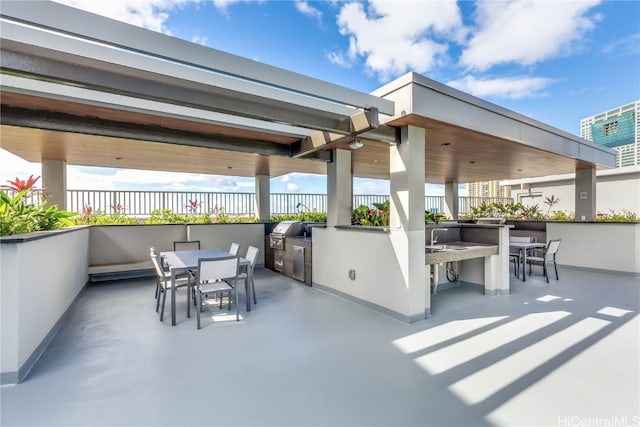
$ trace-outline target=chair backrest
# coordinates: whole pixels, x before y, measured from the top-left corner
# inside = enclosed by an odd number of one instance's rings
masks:
[[[194,241],[174,241],[173,246],[175,251],[197,250],[201,249],[200,248],[200,243],[199,239]]]
[[[199,283],[208,282],[225,279],[230,279],[237,278],[238,274],[239,258],[236,256],[228,256],[230,257],[218,258],[202,258],[198,260],[198,266],[197,279]]]
[[[159,255],[156,251],[155,248],[151,247],[150,250],[150,256],[154,266],[154,268],[158,277],[160,277],[164,279],[164,274],[163,270],[161,266],[161,260]]]
[[[532,237],[530,236],[510,236],[509,239],[510,242],[519,243],[531,243],[532,239]]]
[[[255,266],[255,262],[256,262],[259,250],[258,248],[251,246],[249,246],[247,250],[247,254],[246,254],[245,258],[249,261],[251,270]]]
[[[560,243],[562,239],[554,239],[556,240],[551,240],[549,241],[545,250],[545,258],[548,259],[553,259],[559,248]]]
[[[232,255],[236,255],[237,257],[240,247],[240,245],[239,244],[234,242],[233,244],[232,242],[229,251],[229,253]]]

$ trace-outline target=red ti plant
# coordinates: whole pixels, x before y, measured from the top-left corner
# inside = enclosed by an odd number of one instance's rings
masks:
[[[85,204],[83,207],[83,217],[86,221],[90,221],[89,220],[93,211],[92,206],[89,204]]]
[[[197,211],[200,202],[197,200],[190,200],[192,199],[188,200],[188,204],[186,206],[189,210],[192,213]]]
[[[10,184],[1,187],[14,190],[20,192],[27,190],[31,190],[40,177],[39,176],[34,178],[31,174],[27,180],[21,180],[17,178],[13,181],[7,180],[6,182]]]
[[[118,203],[116,204],[111,206],[114,212],[119,214],[120,213],[124,213],[125,207],[125,206],[120,203]]]

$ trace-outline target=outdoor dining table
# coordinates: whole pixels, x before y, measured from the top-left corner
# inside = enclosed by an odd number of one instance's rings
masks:
[[[222,258],[231,256],[230,252],[220,249],[201,249],[199,250],[171,251],[161,252],[161,256],[167,266],[169,267],[171,275],[171,307],[172,325],[176,325],[175,294],[176,290],[175,283],[176,276],[189,271],[197,270],[198,266],[198,260],[201,258]],[[240,267],[246,269],[247,275],[247,280],[245,281],[246,295],[246,305],[247,311],[251,310],[250,302],[252,297],[251,292],[251,287],[247,284],[252,283],[253,277],[251,277],[252,272],[249,266],[249,262],[246,258],[239,257],[239,263]]]
[[[526,282],[526,270],[525,272],[526,264],[526,260],[527,254],[530,249],[537,248],[543,248],[546,246],[544,243],[524,242],[510,242],[509,244],[510,248],[514,248],[519,250],[520,254],[520,258],[522,261],[522,280]]]

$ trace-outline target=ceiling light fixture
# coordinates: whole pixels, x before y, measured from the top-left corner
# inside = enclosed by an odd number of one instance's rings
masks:
[[[451,143],[442,143],[441,146],[446,147],[451,145]]]
[[[353,141],[349,143],[349,147],[354,150],[358,149],[363,147],[364,144],[359,140],[353,140]]]

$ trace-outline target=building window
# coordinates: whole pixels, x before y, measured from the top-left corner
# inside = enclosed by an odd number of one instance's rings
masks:
[[[605,136],[613,135],[617,133],[618,131],[618,121],[613,121],[615,122],[611,122],[604,125],[604,132]]]

